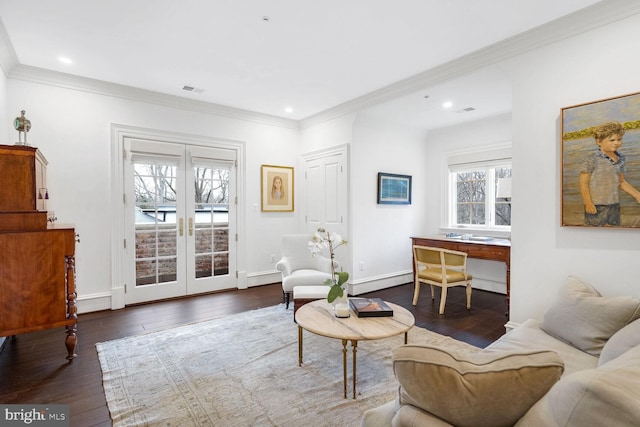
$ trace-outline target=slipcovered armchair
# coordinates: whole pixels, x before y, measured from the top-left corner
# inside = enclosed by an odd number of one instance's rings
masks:
[[[309,243],[314,235],[310,234],[290,234],[282,236],[282,242],[281,247],[282,257],[276,265],[276,269],[282,273],[283,301],[288,309],[293,288],[297,286],[315,286],[322,285],[326,279],[331,279],[331,259],[320,255],[314,257],[309,249]]]

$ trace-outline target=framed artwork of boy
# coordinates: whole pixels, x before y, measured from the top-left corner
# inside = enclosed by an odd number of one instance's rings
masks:
[[[561,110],[562,182],[561,186],[562,226],[633,228],[640,228],[640,92],[564,108]]]
[[[261,211],[266,212],[294,212],[294,168],[285,166],[261,165]]]

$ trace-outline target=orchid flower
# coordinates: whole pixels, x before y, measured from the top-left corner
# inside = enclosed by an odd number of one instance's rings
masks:
[[[334,263],[335,253],[335,249],[348,243],[338,233],[326,231],[324,228],[318,228],[308,245],[309,249],[314,257],[323,253],[325,249],[329,250],[331,265],[331,274],[332,278],[325,281],[326,285],[331,286],[327,300],[331,304],[337,297],[341,297],[345,294],[342,285],[348,280],[349,274],[346,272],[336,272]]]

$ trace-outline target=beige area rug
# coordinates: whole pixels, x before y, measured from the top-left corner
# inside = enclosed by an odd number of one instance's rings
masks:
[[[392,372],[391,355],[394,348],[403,344],[403,335],[383,340],[359,342],[357,354],[357,400],[352,399],[351,370],[351,350],[348,357],[349,399],[343,399],[342,344],[340,340],[321,337],[304,331],[304,365],[298,366],[297,326],[292,319],[292,312],[279,305],[159,332],[96,344],[103,373],[103,382],[106,398],[114,426],[304,426],[358,426],[363,411],[395,399],[397,384]],[[415,326],[409,333],[409,343],[439,343],[473,351],[477,348]]]

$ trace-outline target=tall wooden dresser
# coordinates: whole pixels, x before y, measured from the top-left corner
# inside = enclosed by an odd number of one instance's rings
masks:
[[[68,352],[67,359],[71,362],[76,356],[77,334],[77,316],[75,278],[75,250],[76,234],[73,226],[54,225],[48,222],[45,202],[48,195],[46,188],[46,161],[36,147],[0,145],[0,337],[8,337],[24,333],[52,328],[65,327],[66,331],[65,344]]]

